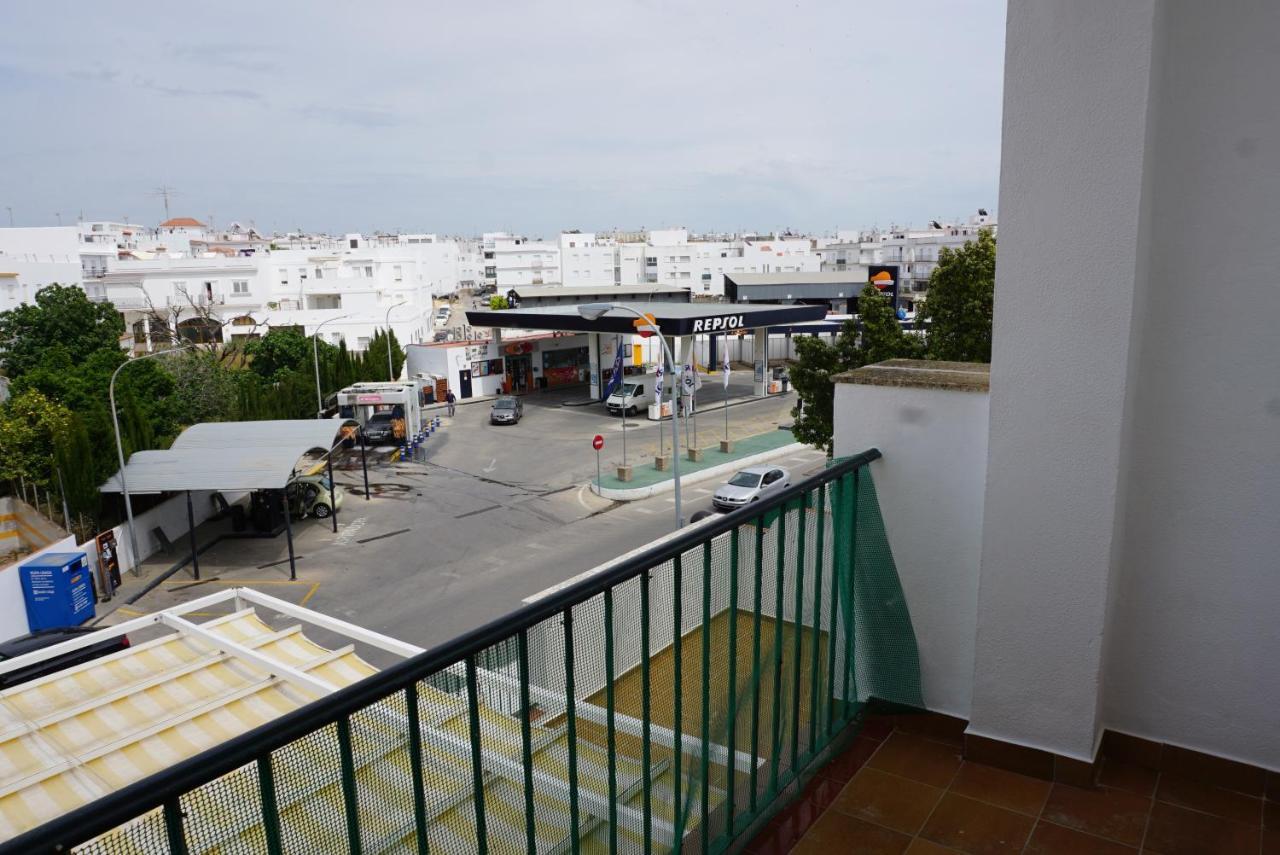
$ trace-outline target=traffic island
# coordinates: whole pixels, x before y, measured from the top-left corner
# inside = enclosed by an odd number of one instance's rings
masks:
[[[805,450],[809,446],[796,442],[790,430],[777,429],[732,441],[733,451],[728,453],[715,448],[697,449],[700,460],[680,460],[681,482],[683,486],[716,478],[726,478],[739,469],[768,460]],[[659,468],[657,460],[671,460],[669,451],[664,457],[655,458],[654,465],[639,465],[631,468],[630,479],[625,481],[613,475],[604,476],[599,484],[592,482],[591,490],[602,497],[618,501],[633,501],[673,490],[673,471]]]

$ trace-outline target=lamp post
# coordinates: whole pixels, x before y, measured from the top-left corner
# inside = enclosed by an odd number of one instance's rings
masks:
[[[323,403],[318,362],[318,335],[321,328],[329,323],[349,317],[349,314],[328,319],[322,322],[318,325],[313,333],[313,359],[315,371],[315,375],[317,399],[317,419],[321,418],[323,411]]]
[[[589,320],[595,320],[613,310],[619,310],[633,315],[642,320],[651,331],[658,336],[670,366],[675,370],[675,361],[671,350],[656,323],[651,323],[645,315],[637,310],[625,305],[614,303],[590,303],[578,305],[578,313]],[[677,528],[682,528],[684,524],[682,512],[678,435],[679,407],[673,407],[672,427],[673,447],[672,467],[674,486],[675,512]],[[660,413],[659,414],[659,429],[661,434]]]
[[[386,311],[385,324],[388,331],[387,340],[387,358],[388,364],[389,382],[394,382],[394,376],[391,352],[391,329],[389,325],[389,320],[391,312],[396,308],[405,304],[409,301],[402,301],[390,307]]]
[[[195,347],[195,342],[178,347],[137,356],[123,363],[114,370],[109,383],[109,399],[117,450],[121,484],[129,527],[130,544],[132,552],[132,563],[131,572],[136,576],[140,575],[139,569],[140,559],[134,528],[134,521],[125,470],[125,462],[114,396],[114,384],[119,373],[123,368],[139,361],[185,350]]]

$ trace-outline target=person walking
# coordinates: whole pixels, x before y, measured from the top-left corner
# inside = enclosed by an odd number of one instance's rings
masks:
[[[451,388],[447,390],[445,398],[447,405],[448,416],[453,417],[455,412],[456,397]]]

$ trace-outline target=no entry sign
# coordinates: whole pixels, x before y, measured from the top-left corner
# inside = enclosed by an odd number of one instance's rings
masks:
[[[602,449],[604,445],[604,438],[600,435],[595,435],[592,441],[592,448],[598,451]]]

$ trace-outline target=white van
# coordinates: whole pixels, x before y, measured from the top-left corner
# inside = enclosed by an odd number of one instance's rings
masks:
[[[619,415],[625,411],[628,415],[634,415],[642,408],[647,408],[653,400],[653,375],[636,376],[632,379],[625,379],[620,386],[606,401],[606,406],[610,414]]]

